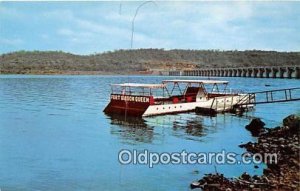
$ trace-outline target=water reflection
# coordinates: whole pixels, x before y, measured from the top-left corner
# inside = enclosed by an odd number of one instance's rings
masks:
[[[193,113],[185,113],[183,114],[169,115],[149,117],[143,118],[130,117],[126,117],[122,115],[108,115],[112,125],[111,128],[111,133],[119,136],[123,141],[131,144],[144,143],[152,143],[155,141],[159,142],[164,140],[165,135],[170,135],[181,139],[198,141],[202,142],[205,136],[211,133],[216,132],[217,128],[217,123],[215,118],[204,116],[197,115]]]
[[[187,135],[194,136],[204,136],[206,134],[202,122],[203,124],[203,119],[201,118],[191,118],[195,120],[189,120],[184,124],[180,121],[174,121],[173,124],[173,129],[175,132],[179,132],[180,131],[186,133]]]
[[[151,143],[153,139],[154,129],[154,127],[147,124],[145,120],[143,118],[131,117],[126,117],[122,115],[108,115],[111,121],[112,126],[111,127],[111,134],[117,135],[121,137],[121,139],[128,143],[133,144],[137,143],[138,142],[147,143]]]
[[[0,185],[3,190],[24,190],[25,186],[29,190],[138,190],[142,188],[146,190],[175,190],[187,190],[189,183],[193,180],[197,179],[204,173],[214,172],[215,168],[211,165],[177,165],[173,166],[161,165],[151,169],[140,165],[122,166],[115,160],[120,148],[128,148],[147,149],[157,152],[177,152],[185,149],[192,152],[218,152],[223,149],[240,154],[246,151],[238,147],[239,144],[255,140],[244,127],[251,120],[245,117],[238,117],[227,114],[212,118],[204,116],[198,116],[193,113],[159,116],[141,119],[107,118],[102,111],[109,101],[110,88],[109,84],[126,82],[149,83],[157,83],[167,79],[174,79],[174,77],[160,76],[56,76],[0,75]],[[275,104],[257,105],[248,117],[259,117],[265,122],[267,127],[274,127],[281,124],[283,118],[292,113],[299,113],[300,102],[288,102]],[[247,92],[266,90],[265,84],[271,84],[270,89],[278,89],[286,87],[298,87],[299,81],[290,79],[218,78],[222,80],[229,80],[235,89],[241,89]],[[253,165],[234,165],[228,166],[219,165],[217,171],[228,177],[239,176],[242,172],[257,173],[257,169],[253,172]],[[184,79],[202,79],[199,77],[177,77]],[[114,181],[117,177],[122,177],[122,183]],[[199,175],[192,174],[195,170],[199,170]]]
[[[174,136],[189,140],[199,141],[203,141],[206,135],[216,132],[217,128],[216,119],[215,117],[212,117],[197,115],[193,113],[188,113],[186,114],[181,114],[181,117],[177,117],[173,122],[172,126],[173,134]]]

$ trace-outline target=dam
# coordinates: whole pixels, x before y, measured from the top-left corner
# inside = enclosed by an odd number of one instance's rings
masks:
[[[163,72],[167,75],[172,76],[204,76],[225,77],[243,77],[264,78],[293,78],[300,79],[300,66],[284,66],[280,67],[276,66],[265,66],[261,67],[248,67],[226,68],[212,68],[184,70],[171,70],[167,72]]]

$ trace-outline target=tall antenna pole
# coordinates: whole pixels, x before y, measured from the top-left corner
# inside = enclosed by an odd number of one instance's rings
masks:
[[[137,7],[137,8],[134,16],[132,20],[132,27],[131,42],[131,50],[133,48],[133,44],[134,32],[134,25],[135,19],[138,13],[139,9],[143,6],[148,3],[152,3],[157,6],[155,2],[153,1],[146,1],[142,3]]]

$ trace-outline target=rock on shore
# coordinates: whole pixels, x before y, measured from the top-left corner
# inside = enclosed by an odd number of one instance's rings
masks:
[[[240,147],[244,148],[249,152],[253,154],[259,153],[265,156],[262,160],[268,166],[264,170],[262,176],[251,176],[246,173],[242,174],[239,178],[231,179],[226,178],[221,174],[208,174],[198,181],[191,184],[191,188],[201,188],[204,190],[222,190],[226,191],[233,190],[289,190],[300,190],[300,146],[299,142],[300,132],[300,117],[295,115],[290,115],[283,120],[283,126],[270,129],[264,128],[264,123],[257,119],[249,124],[247,129],[254,131],[254,135],[258,136],[258,141],[254,143],[250,142],[240,145]],[[265,155],[266,153],[273,154],[277,154],[277,164]],[[257,128],[252,128],[256,125],[260,126]]]
[[[252,136],[257,136],[262,133],[265,132],[265,128],[264,130],[265,123],[259,119],[257,117],[255,120],[254,118],[248,126],[247,124],[245,128],[251,132]]]

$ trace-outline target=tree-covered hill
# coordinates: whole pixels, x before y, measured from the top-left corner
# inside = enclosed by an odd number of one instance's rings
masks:
[[[103,73],[112,74],[149,74],[153,73],[156,74],[161,70],[183,69],[202,68],[242,67],[257,66],[275,66],[300,65],[300,52],[289,52],[259,51],[255,50],[249,51],[229,51],[207,50],[174,50],[152,49],[138,49],[134,50],[120,50],[98,54],[88,55],[78,55],[57,51],[22,51],[3,54],[0,57],[0,73],[32,73],[36,74],[67,73],[92,73],[99,74]]]

